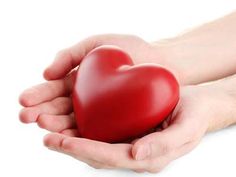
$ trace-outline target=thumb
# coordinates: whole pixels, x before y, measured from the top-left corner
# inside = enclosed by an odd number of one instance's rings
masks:
[[[191,139],[191,128],[184,123],[180,123],[176,124],[171,125],[166,129],[160,132],[155,132],[141,138],[135,142],[134,143],[132,149],[132,155],[134,159],[139,160],[143,160],[149,158],[157,157],[165,155],[174,150],[178,148],[184,144],[189,142]]]

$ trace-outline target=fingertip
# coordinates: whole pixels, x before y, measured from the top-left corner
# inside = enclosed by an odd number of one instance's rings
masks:
[[[36,114],[38,113],[33,113],[35,112],[28,110],[30,109],[24,108],[20,111],[19,116],[19,120],[23,123],[32,123],[36,121],[38,116]]]
[[[50,147],[54,146],[55,142],[55,137],[54,139],[55,135],[54,133],[50,133],[46,135],[45,135],[43,139],[44,146],[49,147]]]
[[[26,114],[24,109],[22,109],[19,113],[19,120],[23,123],[27,123],[26,118]]]
[[[77,149],[77,144],[74,143],[74,141],[72,141],[73,138],[60,133],[50,133],[46,135],[45,135],[43,140],[44,146],[48,147],[48,148],[60,151],[68,152],[72,152]]]
[[[64,49],[64,50],[58,52],[53,62],[45,69],[43,73],[43,77],[47,80],[54,80],[59,79],[66,76],[67,73],[74,67],[72,63],[73,63],[71,55],[69,50],[68,49]]]
[[[71,65],[66,62],[68,61],[64,61],[63,60],[55,62],[44,70],[43,75],[44,78],[49,81],[51,80],[55,80],[64,78],[70,71],[70,70],[74,68],[70,66]]]
[[[140,155],[140,153],[143,153],[141,152],[142,150],[143,145],[144,146],[142,142],[139,141],[141,140],[136,140],[138,141],[133,142],[132,151],[132,155],[135,160],[141,160]]]
[[[29,117],[29,112],[25,109],[27,108],[23,108],[20,112],[19,114],[19,118],[22,123],[31,123],[31,121],[29,119],[30,115]]]
[[[50,133],[46,135],[45,135],[43,139],[43,142],[46,147],[50,148],[57,149],[61,147],[61,143],[65,137],[65,135],[62,135],[58,133]]]
[[[47,134],[46,134],[43,139],[44,146],[49,147],[51,143],[51,133]]]
[[[38,126],[43,129],[49,130],[49,126],[51,123],[51,119],[49,119],[43,114],[42,114],[38,116],[37,123]]]
[[[38,95],[38,91],[33,87],[29,88],[23,91],[20,95],[18,99],[19,102],[22,106],[27,107],[34,106],[37,102],[35,101]]]
[[[137,157],[138,147],[134,144],[132,147],[131,152],[132,156],[136,161],[137,159]]]
[[[138,143],[137,143],[139,140],[140,139],[136,139],[131,142],[132,146],[131,151],[132,157],[137,160],[136,158],[139,147]]]
[[[24,96],[24,95],[21,94],[18,98],[18,101],[20,105],[25,106],[26,106],[27,102]]]
[[[61,65],[60,61],[57,61],[53,63],[44,70],[43,75],[44,79],[48,80],[47,81],[60,79],[64,77],[65,75],[66,77],[67,71],[66,65],[63,66],[66,68],[63,68],[62,63]],[[58,65],[60,66],[57,66]]]
[[[48,81],[53,79],[53,77],[51,75],[50,71],[50,67],[48,67],[44,70],[43,75],[44,79],[48,80]]]
[[[151,151],[150,142],[149,138],[146,136],[143,138],[141,138],[134,142],[132,148],[132,155],[135,160],[143,160],[147,158],[151,155]]]
[[[22,106],[27,107],[31,105],[30,100],[27,95],[25,90],[24,92],[22,92],[18,98],[18,101]]]
[[[132,146],[133,145],[141,138],[138,138],[133,140],[131,142]]]

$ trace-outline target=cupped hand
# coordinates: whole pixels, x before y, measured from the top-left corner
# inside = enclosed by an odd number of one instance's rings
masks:
[[[165,64],[164,60],[164,52],[162,52],[161,48],[156,46],[158,45],[153,43],[149,43],[140,38],[136,36],[130,35],[106,34],[102,35],[98,35],[90,37],[69,48],[62,50],[57,54],[56,58],[52,64],[45,70],[44,75],[45,79],[49,80],[62,78],[74,68],[78,66],[85,55],[93,49],[99,46],[104,45],[114,45],[120,47],[130,55],[134,63],[134,64],[147,63],[159,63],[163,65]]]
[[[181,89],[180,101],[171,115],[162,123],[163,130],[154,132],[147,135],[130,143],[111,144],[82,138],[80,138],[72,131],[70,126],[64,130],[71,133],[51,133],[45,136],[44,142],[47,147],[52,150],[67,154],[77,159],[82,161],[95,168],[105,168],[110,169],[115,168],[130,169],[139,172],[146,172],[144,171],[155,173],[160,171],[170,163],[170,162],[192,150],[200,141],[206,132],[212,130],[216,127],[213,122],[217,122],[220,117],[229,115],[231,107],[228,96],[220,89],[200,85],[198,86],[188,86]],[[55,119],[59,123],[55,123],[48,119],[44,121],[48,129],[60,129],[64,124],[64,119]],[[69,119],[68,124],[73,125],[74,123],[73,119]],[[222,108],[222,104],[224,104],[224,108]]]
[[[228,102],[222,103],[225,97],[223,90],[210,89],[206,86],[190,86],[181,88],[181,97],[179,102],[172,114],[163,124],[163,130],[152,133],[134,141],[129,144],[125,143],[121,144],[111,144],[80,138],[79,137],[73,115],[73,110],[70,96],[73,85],[74,73],[73,69],[77,67],[85,55],[92,49],[100,45],[116,45],[128,52],[136,64],[144,62],[158,62],[162,64],[162,59],[158,57],[158,50],[154,49],[152,45],[139,38],[133,36],[119,35],[101,35],[88,38],[72,47],[59,52],[54,61],[44,72],[44,77],[48,80],[47,82],[33,87],[24,91],[20,97],[20,102],[24,107],[20,113],[20,120],[25,123],[37,122],[40,127],[56,133],[52,133],[46,136],[44,141],[46,146],[53,150],[65,153],[74,157],[96,168],[125,168],[140,172],[144,171],[157,172],[164,168],[168,163],[192,150],[198,143],[206,132],[211,129],[212,125],[213,119],[228,113],[229,109],[222,109],[222,104],[226,104],[227,107]]]
[[[20,104],[25,107],[20,113],[20,120],[25,123],[37,122],[39,126],[55,132],[61,132],[61,130],[69,127],[73,128],[74,124],[69,123],[68,119],[73,118],[73,110],[70,96],[73,85],[73,71],[80,63],[84,56],[94,48],[103,45],[114,45],[118,46],[127,52],[133,60],[135,64],[149,62],[153,62],[164,63],[161,53],[154,45],[146,42],[138,37],[129,35],[123,35],[107,34],[105,35],[99,35],[90,37],[69,48],[67,48],[59,52],[53,62],[44,72],[44,77],[48,82],[35,86],[24,91],[20,97]],[[47,122],[51,121],[57,124],[58,120],[63,121],[60,129],[48,126]]]

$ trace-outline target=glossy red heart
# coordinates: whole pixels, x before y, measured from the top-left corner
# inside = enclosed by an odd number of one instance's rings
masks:
[[[112,46],[102,46],[93,50],[86,56],[85,56],[78,69],[72,95],[74,110],[79,132],[82,137],[90,139],[108,142],[119,142],[142,135],[150,129],[155,127],[163,121],[172,111],[178,102],[179,96],[179,85],[172,73],[160,66],[155,64],[146,64],[134,65],[128,54],[119,48]]]

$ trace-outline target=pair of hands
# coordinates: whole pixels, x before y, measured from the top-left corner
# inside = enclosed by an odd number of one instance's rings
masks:
[[[101,45],[117,45],[129,53],[135,64],[151,62],[161,64],[167,67],[164,56],[158,46],[148,43],[135,36],[123,35],[114,35],[110,34],[90,37],[71,47],[63,50],[59,52],[54,61],[44,72],[44,77],[48,82],[35,86],[24,91],[19,98],[20,104],[25,107],[21,111],[19,116],[21,121],[25,123],[31,123],[36,122],[39,126],[52,132],[45,136],[44,143],[49,149],[64,153],[82,161],[95,168],[121,168],[130,169],[139,172],[158,172],[175,159],[191,151],[199,142],[206,132],[212,129],[212,123],[220,111],[222,115],[227,111],[222,109],[222,97],[225,97],[224,93],[210,85],[183,86],[181,89],[180,100],[172,114],[162,125],[162,128],[130,143],[116,144],[112,144],[90,140],[89,139],[79,138],[73,112],[72,104],[70,96],[73,85],[74,73],[73,69],[78,66],[80,62],[87,53],[94,48]],[[175,73],[181,84],[181,79],[180,72],[173,68],[169,68]]]

